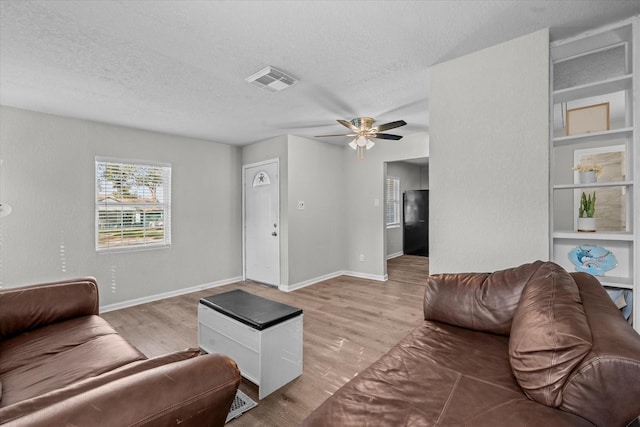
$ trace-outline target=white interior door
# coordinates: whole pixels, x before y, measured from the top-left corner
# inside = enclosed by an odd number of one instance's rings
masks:
[[[274,161],[267,163],[244,167],[244,219],[245,251],[245,278],[251,280],[267,284],[278,286],[280,282],[279,191],[278,162]]]

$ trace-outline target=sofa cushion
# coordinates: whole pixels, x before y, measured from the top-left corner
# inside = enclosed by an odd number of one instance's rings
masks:
[[[562,402],[562,389],[573,370],[592,348],[591,332],[585,315],[577,285],[569,273],[556,264],[546,263],[536,276],[532,278],[523,291],[518,307],[514,315],[509,343],[509,356],[513,373],[523,390],[531,399],[551,407],[559,407]]]
[[[303,426],[437,426],[492,426],[501,425],[590,426],[588,422],[576,416],[537,404],[526,397],[511,374],[508,357],[508,338],[465,329],[442,323],[426,321],[379,359],[337,391],[303,422]]]
[[[0,342],[0,377],[3,384],[3,396],[0,407],[5,406],[40,395],[90,377],[96,376],[135,361],[146,359],[144,355],[120,336],[115,331],[106,321],[98,316],[92,315],[76,318],[52,324],[14,337]]]
[[[546,262],[538,261],[533,263],[492,273],[466,273],[433,275],[429,277],[424,299],[424,314],[425,320],[433,320],[465,328],[505,335],[509,335],[511,328],[511,322],[519,302],[522,291],[527,283],[537,275],[544,274]]]

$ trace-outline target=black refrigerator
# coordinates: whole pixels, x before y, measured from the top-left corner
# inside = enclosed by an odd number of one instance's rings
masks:
[[[403,193],[403,252],[407,255],[415,255],[428,257],[429,251],[428,237],[429,227],[429,190],[410,190]]]

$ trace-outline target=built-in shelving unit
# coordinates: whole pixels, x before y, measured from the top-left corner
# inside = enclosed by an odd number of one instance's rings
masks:
[[[601,28],[567,39],[553,42],[550,47],[551,61],[550,210],[550,259],[572,272],[577,269],[568,257],[573,248],[589,245],[602,247],[614,254],[617,261],[615,268],[595,276],[620,305],[628,303],[623,313],[631,311],[634,328],[640,332],[640,209],[638,205],[640,198],[640,136],[639,104],[640,100],[640,17],[636,16],[616,24]],[[596,127],[591,131],[567,132],[567,111],[588,107],[609,102],[608,128]],[[595,207],[596,232],[578,232],[577,225],[579,200],[582,192],[598,195]],[[605,176],[592,183],[580,183],[573,167],[578,163],[604,163]]]

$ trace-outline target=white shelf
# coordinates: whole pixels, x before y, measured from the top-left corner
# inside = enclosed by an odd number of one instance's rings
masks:
[[[573,87],[552,92],[554,103],[566,102],[578,99],[602,95],[625,90],[629,90],[632,88],[633,74],[629,74],[597,82]]]
[[[585,240],[600,240],[623,241],[628,241],[632,242],[634,239],[633,233],[629,232],[589,232],[567,231],[553,231],[553,239],[562,239]]]
[[[628,289],[633,290],[633,282],[631,278],[619,277],[595,276],[600,282],[603,286],[611,288],[615,288]]]
[[[631,137],[633,134],[633,128],[631,127],[622,128],[598,132],[567,136],[557,137],[553,139],[554,147],[564,146],[581,143],[589,143],[606,141],[616,139]]]
[[[620,181],[618,182],[589,183],[585,184],[568,184],[554,185],[553,188],[555,190],[576,189],[585,188],[594,188],[617,187],[633,187],[633,181]]]
[[[554,41],[550,43],[552,60],[556,62],[568,59],[577,56],[582,55],[586,52],[596,49],[601,49],[622,41],[626,41],[631,39],[631,27],[634,17],[630,18],[608,25],[595,29],[589,30],[581,34],[566,39]]]

